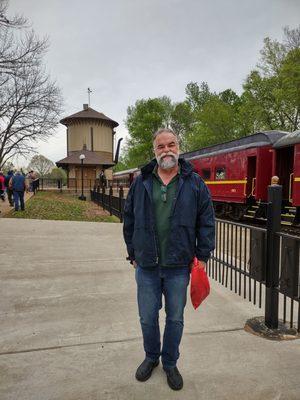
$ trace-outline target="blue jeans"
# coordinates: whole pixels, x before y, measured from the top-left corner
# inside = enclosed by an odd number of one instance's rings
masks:
[[[182,336],[184,324],[184,320],[183,316],[186,303],[187,292],[190,276],[190,272],[189,268],[180,268],[148,270],[142,268],[138,266],[136,269],[137,295],[140,320],[143,335],[144,347],[146,358],[152,361],[158,360],[161,354],[163,368],[174,368],[179,357],[179,347]],[[159,311],[162,307],[162,294],[164,295],[165,303],[166,321],[163,339],[162,351],[161,348],[159,321]]]
[[[19,209],[19,203],[20,201],[21,210],[23,210],[25,209],[24,200],[24,191],[13,191],[14,205],[15,203],[15,210],[18,211]]]

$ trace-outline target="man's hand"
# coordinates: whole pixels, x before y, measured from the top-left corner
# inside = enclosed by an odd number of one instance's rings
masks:
[[[203,261],[198,260],[198,265],[196,266],[200,269],[204,269],[206,267],[206,263]]]
[[[201,269],[202,269],[206,267],[206,263],[204,261],[198,260],[197,266],[194,266],[194,262],[193,260],[189,266],[190,270],[193,270],[191,269],[195,267]]]

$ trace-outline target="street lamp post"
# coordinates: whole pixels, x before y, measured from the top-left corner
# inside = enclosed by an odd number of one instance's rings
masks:
[[[85,159],[85,155],[84,154],[80,154],[79,158],[81,161],[81,190],[82,188],[81,192],[81,196],[79,196],[79,199],[85,201],[86,199],[86,198],[83,193],[83,160]]]

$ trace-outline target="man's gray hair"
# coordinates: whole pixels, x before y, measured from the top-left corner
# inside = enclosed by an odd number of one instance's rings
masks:
[[[174,135],[178,143],[179,143],[179,137],[176,132],[169,128],[161,128],[157,130],[153,135],[153,141],[155,140],[157,136],[165,132],[168,133],[170,133]]]

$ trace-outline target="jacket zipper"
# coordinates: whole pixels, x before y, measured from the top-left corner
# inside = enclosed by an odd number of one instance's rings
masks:
[[[147,186],[145,184],[147,194],[149,197],[151,205],[151,213],[152,213],[151,217],[151,221],[153,228],[152,230],[154,239],[155,251],[156,259],[155,261],[157,265],[159,261],[159,254],[157,244],[157,237],[155,227],[154,219],[153,204],[152,198],[149,191]]]
[[[158,250],[157,245],[156,238],[157,238],[155,229],[153,229],[154,241],[155,246],[156,258],[156,264],[158,264],[159,260]]]

